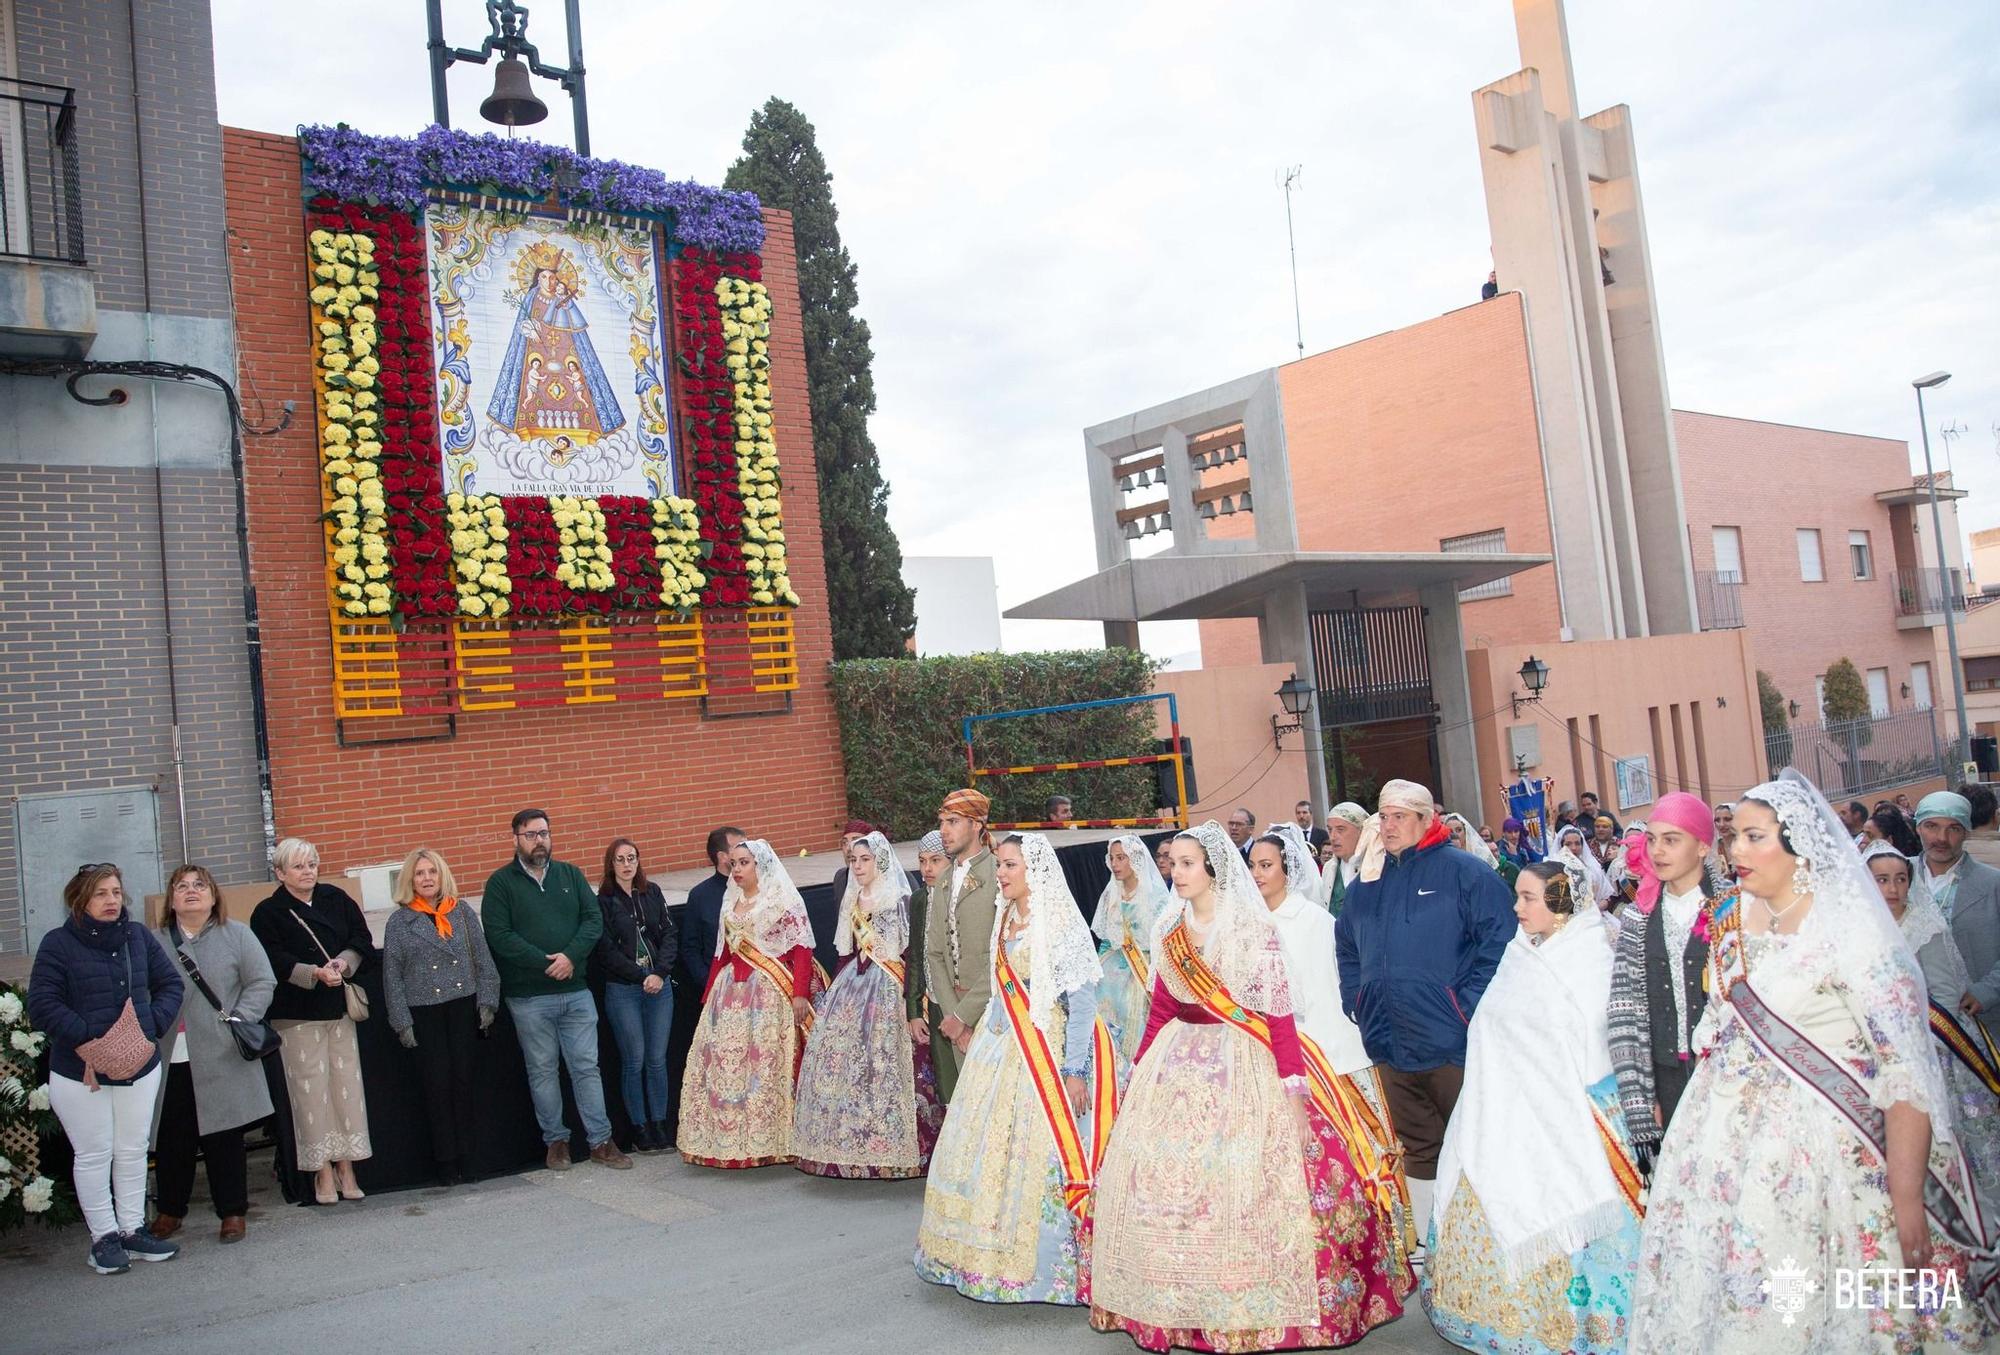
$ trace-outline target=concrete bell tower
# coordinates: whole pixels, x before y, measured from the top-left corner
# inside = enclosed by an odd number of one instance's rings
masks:
[[[1697,631],[1693,573],[1630,111],[1622,104],[1579,119],[1562,0],[1512,0],[1523,70],[1474,92],[1473,102],[1498,286],[1523,295],[1528,315],[1566,639],[1612,639]]]

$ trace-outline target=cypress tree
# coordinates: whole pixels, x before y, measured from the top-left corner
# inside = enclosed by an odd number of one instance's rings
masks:
[[[811,124],[792,104],[774,97],[753,114],[742,143],[742,154],[726,175],[727,188],[754,192],[766,206],[787,210],[794,216],[804,337],[835,660],[902,656],[915,627],[914,591],[902,581],[900,544],[886,517],[888,490],[866,422],[875,408],[870,328],[858,314],[857,269],[840,240],[829,172]]]

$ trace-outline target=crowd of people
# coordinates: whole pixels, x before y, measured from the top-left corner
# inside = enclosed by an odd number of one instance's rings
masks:
[[[1979,1345],[2000,1312],[2000,1057],[1981,1017],[2000,1002],[2000,872],[1966,853],[1996,815],[1983,787],[1836,810],[1793,772],[1722,805],[1670,793],[1623,826],[1590,794],[1559,808],[1547,832],[1510,817],[1495,834],[1402,780],[1315,823],[1309,803],[1263,829],[1248,808],[1154,842],[1122,834],[1104,846],[1108,881],[1086,914],[1047,836],[990,834],[987,798],[965,789],[946,797],[909,877],[881,832],[847,824],[829,977],[802,896],[772,844],[725,826],[705,844],[714,869],[676,916],[627,837],[606,847],[598,883],[554,855],[549,815],[527,808],[512,819],[513,852],[469,908],[436,850],[409,854],[379,948],[356,901],[321,879],[312,843],[279,843],[273,893],[238,922],[201,866],[175,871],[157,930],[132,920],[116,865],[82,866],[64,891],[70,917],[40,942],[29,1011],[51,1038],[51,1103],[71,1140],[93,1267],[106,1274],[176,1255],[200,1153],[225,1244],[246,1235],[245,1128],[273,1112],[259,1057],[277,1045],[300,1169],[322,1205],[361,1197],[353,1165],[372,1153],[355,1024],[372,1016],[358,976],[379,965],[386,1021],[419,1061],[433,1154],[447,1183],[472,1173],[475,1044],[505,1009],[519,1042],[550,1171],[572,1166],[562,1072],[593,1164],[623,1170],[598,1066],[599,1003],[613,1033],[634,1148],[725,1171],[783,1164],[826,1178],[925,1178],[913,1261],[920,1277],[985,1302],[1070,1304],[1146,1349],[1252,1350],[1346,1345],[1419,1305],[1446,1340],[1476,1351],[1912,1350]],[[669,1085],[676,991],[699,1003],[678,1088]],[[157,1158],[157,1212],[146,1217],[147,1150]]]

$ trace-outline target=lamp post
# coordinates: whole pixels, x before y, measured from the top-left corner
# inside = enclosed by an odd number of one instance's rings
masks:
[[[1526,696],[1514,695],[1510,697],[1513,705],[1513,714],[1517,719],[1523,704],[1538,703],[1546,686],[1550,670],[1547,664],[1531,654],[1518,671],[1517,675],[1528,692]]]
[[[1917,398],[1929,503],[1932,517],[1945,619],[1949,658],[1957,718],[1957,760],[1960,770],[1969,759],[1969,729],[1961,664],[1956,636],[1955,613],[1957,600],[1950,585],[1950,573],[1941,522],[1941,514],[1932,462],[1924,404],[1924,390],[1938,387],[1950,380],[1950,372],[1938,371],[1912,381]]]
[[[486,64],[497,52],[502,59],[497,67],[494,93],[481,104],[481,116],[507,128],[538,123],[547,117],[547,107],[533,91],[530,74],[557,80],[571,97],[577,154],[588,157],[590,153],[578,0],[565,0],[568,44],[568,66],[548,66],[527,38],[528,10],[514,0],[486,0],[490,32],[477,49],[451,48],[444,36],[441,0],[427,0],[428,38],[435,123],[450,127],[446,71],[454,63]]]
[[[1275,714],[1271,718],[1275,746],[1282,748],[1282,733],[1303,729],[1303,716],[1310,706],[1316,693],[1314,687],[1292,673],[1275,693],[1286,713],[1294,718],[1289,722],[1281,722]]]

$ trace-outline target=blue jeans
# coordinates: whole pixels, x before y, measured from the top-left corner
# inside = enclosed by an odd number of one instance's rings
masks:
[[[613,1135],[604,1106],[597,1057],[597,1011],[590,992],[584,991],[506,998],[521,1046],[536,1118],[546,1144],[567,1143],[572,1135],[564,1123],[559,1063],[567,1064],[575,1103],[589,1143],[594,1147],[609,1141]]]
[[[669,1113],[667,1055],[673,1012],[673,993],[670,984],[654,995],[645,994],[642,984],[607,981],[605,988],[605,1009],[616,1039],[621,1065],[621,1090],[627,1114],[635,1125],[666,1120]]]

